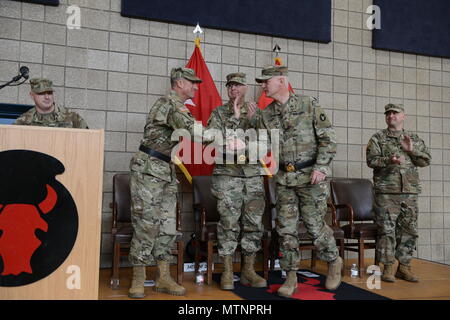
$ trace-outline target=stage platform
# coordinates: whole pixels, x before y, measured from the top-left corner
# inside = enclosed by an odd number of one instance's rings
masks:
[[[360,288],[394,300],[450,300],[450,266],[420,259],[413,259],[412,264],[413,270],[420,278],[420,282],[416,283],[412,283],[402,280],[397,279],[395,283],[380,282],[381,289],[368,289],[367,282],[369,275],[364,275],[360,278],[350,278],[350,267],[354,260],[347,260],[345,263],[345,274],[342,281]],[[233,292],[221,290],[218,283],[214,282],[210,285],[195,285],[193,272],[184,273],[184,278],[183,285],[187,290],[186,296],[178,297],[154,292],[151,287],[145,287],[146,297],[142,300],[243,300]],[[116,290],[112,290],[109,285],[111,269],[100,269],[99,300],[134,300],[127,297],[127,294],[130,282],[132,268],[121,268],[120,273],[120,287]],[[316,273],[326,274],[327,267],[325,263],[317,261]],[[155,267],[147,267],[147,279],[154,279],[155,275]],[[309,269],[310,261],[304,260],[301,264],[301,269]],[[372,263],[371,259],[366,259],[366,267]],[[218,272],[222,269],[219,263],[216,267]],[[235,264],[235,271],[239,271],[239,265]],[[175,275],[174,268],[171,275]]]

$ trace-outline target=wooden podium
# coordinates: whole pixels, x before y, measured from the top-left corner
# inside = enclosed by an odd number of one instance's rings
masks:
[[[41,127],[6,125],[0,125],[0,155],[11,154],[10,150],[26,150],[38,152],[57,159],[64,167],[64,172],[55,176],[58,186],[62,185],[70,194],[76,207],[78,222],[77,230],[74,234],[71,250],[61,264],[53,271],[41,279],[25,285],[6,285],[0,281],[0,300],[11,299],[31,299],[35,300],[52,299],[63,299],[67,300],[80,299],[98,299],[102,198],[103,165],[104,151],[104,130],[91,130]],[[10,216],[14,216],[14,204],[7,205],[0,203],[0,220],[6,217],[8,208],[10,212]],[[5,241],[7,234],[3,229],[3,235],[0,231],[0,254],[6,250]],[[37,219],[45,213],[45,206],[37,207],[28,205],[31,212],[39,212]],[[21,272],[19,276],[30,276],[25,272]],[[52,227],[48,221],[48,233]],[[15,256],[10,254],[10,263]],[[38,232],[43,230],[37,230],[35,236],[39,238]],[[9,274],[9,278],[13,278],[17,275]],[[3,261],[4,271],[7,270]],[[6,252],[3,260],[6,260]]]

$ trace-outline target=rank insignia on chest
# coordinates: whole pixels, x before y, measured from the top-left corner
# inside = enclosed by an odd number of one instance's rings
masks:
[[[326,120],[326,116],[323,112],[321,115],[320,113],[320,119],[321,121],[325,121]]]
[[[295,168],[293,164],[289,163],[286,167],[286,171],[288,172],[292,172],[295,171]]]

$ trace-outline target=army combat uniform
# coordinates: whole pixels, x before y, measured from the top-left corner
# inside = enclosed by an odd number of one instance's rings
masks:
[[[277,231],[281,239],[280,248],[282,257],[280,264],[285,271],[298,270],[300,259],[299,245],[297,228],[300,217],[301,218],[314,242],[320,259],[329,262],[336,260],[339,255],[332,229],[325,223],[324,218],[326,214],[329,189],[326,180],[314,185],[310,183],[312,170],[318,170],[329,176],[330,172],[329,164],[334,157],[336,150],[336,139],[334,130],[330,121],[324,110],[311,97],[291,94],[288,101],[282,105],[278,102],[274,102],[264,109],[260,121],[260,127],[268,129],[280,129],[280,139],[279,170],[276,176],[277,188]]]
[[[298,284],[296,271],[299,267],[300,258],[298,232],[299,220],[303,221],[309,235],[312,239],[320,259],[328,262],[328,271],[325,283],[325,287],[329,290],[336,290],[340,285],[343,262],[339,255],[332,229],[326,224],[324,219],[327,211],[327,200],[329,193],[328,183],[322,178],[331,175],[329,166],[336,153],[336,138],[334,130],[330,121],[324,110],[319,106],[314,98],[293,94],[288,89],[288,67],[280,66],[270,66],[263,69],[260,77],[255,79],[266,92],[279,97],[263,110],[258,127],[269,130],[271,136],[273,128],[279,130],[279,170],[275,177],[277,189],[277,214],[276,229],[280,239],[279,241],[281,256],[280,265],[286,272],[286,280],[277,291],[280,296],[290,297],[294,294]],[[322,173],[318,181],[311,182],[315,171]],[[281,104],[280,99],[287,100]],[[273,142],[275,137],[270,137]],[[272,150],[276,155],[277,150]]]
[[[240,280],[244,285],[248,284],[254,287],[266,287],[267,281],[255,273],[254,266],[256,254],[261,248],[261,241],[264,229],[262,221],[265,207],[265,199],[264,184],[260,164],[254,159],[249,158],[249,149],[242,159],[235,154],[227,159],[227,151],[216,148],[217,155],[224,161],[217,161],[213,171],[211,192],[217,200],[217,207],[220,217],[217,228],[218,238],[218,252],[224,262],[224,271],[221,278],[221,289],[230,290],[234,289],[232,258],[241,237],[240,241],[243,257]],[[234,137],[239,137],[238,129],[243,135],[247,129],[254,129],[247,117],[249,106],[245,101],[240,110],[240,115],[237,119],[234,114],[233,101],[231,100],[226,104],[213,109],[208,122],[208,129],[217,129],[225,141]],[[246,86],[246,75],[242,73],[232,73],[227,76],[227,87],[231,85]],[[261,112],[257,108],[256,113]]]
[[[79,114],[70,111],[65,107],[55,105],[54,110],[51,112],[46,114],[42,114],[37,111],[36,107],[32,108],[17,118],[13,125],[19,125],[41,126],[50,127],[58,127],[73,128],[88,129],[88,125]],[[31,91],[34,93],[39,94],[46,92],[53,92],[52,81],[44,78],[34,78],[30,80]]]
[[[176,212],[178,185],[177,184],[175,167],[171,160],[171,151],[179,143],[171,139],[175,130],[184,129],[190,132],[194,141],[199,142],[203,138],[193,134],[195,121],[181,98],[176,91],[172,90],[167,96],[159,98],[150,109],[144,130],[144,135],[137,153],[135,153],[130,162],[131,175],[130,180],[131,202],[131,221],[134,230],[130,250],[129,259],[133,266],[133,277],[131,286],[129,290],[129,298],[144,298],[145,266],[157,262],[157,276],[153,289],[158,292],[163,292],[175,295],[184,295],[186,289],[174,282],[170,275],[169,262],[171,258],[171,249],[177,235],[176,224]],[[202,80],[196,77],[194,70],[187,68],[173,68],[171,72],[171,80],[175,81],[183,78],[193,83],[198,83]]]
[[[418,195],[421,191],[417,167],[424,167],[429,165],[431,160],[430,154],[422,139],[416,134],[404,130],[395,132],[385,128],[373,135],[368,143],[366,151],[367,165],[373,169],[373,176],[375,195],[375,205],[376,221],[378,228],[377,253],[381,262],[385,265],[390,265],[394,263],[396,258],[403,265],[409,266],[418,236],[417,226],[418,212]],[[402,148],[400,142],[403,135],[407,135],[411,137],[413,144],[413,152],[405,152]],[[403,155],[406,160],[404,164],[392,164],[390,158],[394,155],[399,156]]]
[[[218,209],[220,216],[220,221],[218,225],[218,242],[219,246],[218,250],[220,255],[233,255],[237,247],[240,230],[239,220],[242,214],[242,233],[241,246],[244,254],[252,254],[257,252],[261,247],[261,239],[263,232],[262,218],[265,206],[263,181],[259,164],[249,164],[248,159],[242,164],[238,164],[234,160],[232,164],[226,164],[225,159],[223,164],[216,164],[213,171],[212,184],[212,192],[218,202]],[[240,129],[245,130],[250,129],[250,123],[247,118],[248,103],[244,103],[239,119],[234,117],[233,102],[231,101],[213,110],[208,122],[208,129],[217,129],[222,132],[223,138],[227,136],[227,129],[232,130]]]
[[[132,220],[134,231],[129,258],[133,265],[148,265],[153,263],[154,259],[169,261],[171,257],[171,247],[177,235],[176,228],[176,207],[178,190],[175,167],[171,160],[171,151],[177,145],[179,141],[171,141],[171,135],[175,129],[186,129],[192,133],[195,120],[175,91],[171,91],[169,95],[158,99],[150,109],[144,131],[144,135],[139,150],[130,161],[131,177],[130,183],[132,199]]]
[[[56,106],[53,112],[46,114],[41,114],[37,112],[36,108],[33,108],[21,115],[13,124],[18,125],[43,126],[48,127],[58,127],[73,128],[88,129],[87,124],[81,116],[74,112],[72,112],[65,108],[61,106]]]

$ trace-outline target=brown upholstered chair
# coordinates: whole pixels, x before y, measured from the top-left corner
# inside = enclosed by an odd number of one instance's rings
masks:
[[[120,256],[128,256],[133,234],[133,228],[131,224],[131,205],[130,182],[130,173],[120,173],[113,176],[113,202],[110,204],[113,210],[112,221],[112,228],[111,232],[113,244],[113,254],[111,284],[112,289],[118,289],[120,280],[119,276],[120,262]],[[184,243],[179,236],[176,242],[176,248],[172,248],[172,254],[177,256],[177,281],[180,285],[183,280],[184,252]],[[177,203],[177,230],[180,231],[180,216],[179,207]]]
[[[276,193],[276,186],[275,179],[268,178],[267,181],[267,186],[269,205],[273,213],[271,214],[273,222],[272,223],[273,228],[272,233],[273,245],[272,243],[271,269],[273,269],[274,264],[274,260],[278,255],[279,250],[278,235],[275,228],[276,224],[276,204],[277,200]],[[311,237],[308,233],[306,227],[302,221],[300,221],[298,226],[299,250],[311,250],[311,270],[315,271],[316,263],[316,253],[314,244]],[[340,256],[344,259],[344,232],[338,225],[333,210],[332,212],[332,222],[330,226],[333,230],[333,234],[339,248],[339,252]]]
[[[220,219],[220,216],[217,210],[217,203],[216,199],[211,192],[211,176],[195,176],[192,181],[193,191],[193,205],[195,220],[195,272],[198,272],[201,256],[206,257],[207,267],[207,275],[206,284],[212,284],[212,266],[214,253],[217,253],[217,225]],[[268,263],[269,241],[266,233],[264,233],[262,241],[263,261],[263,267],[264,277],[268,279]],[[241,250],[239,244],[237,250]]]
[[[345,243],[345,250],[358,253],[358,263],[360,271],[360,277],[365,271],[364,253],[365,249],[374,249],[376,245],[377,233],[377,227],[374,221],[374,212],[373,208],[374,202],[374,195],[372,182],[368,179],[346,178],[333,178],[330,183],[331,189],[331,206],[337,223],[340,227],[340,222],[347,220],[348,224],[341,227],[344,231],[345,235],[345,239],[354,239],[358,241],[357,243]],[[375,264],[378,264],[378,257],[375,253]],[[365,241],[375,240],[375,242],[369,243]]]

